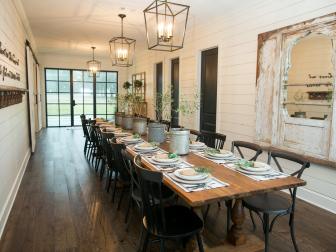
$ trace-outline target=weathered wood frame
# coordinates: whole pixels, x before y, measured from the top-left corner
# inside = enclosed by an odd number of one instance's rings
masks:
[[[327,161],[336,161],[336,120],[331,120],[336,117],[336,99],[333,100],[333,113],[331,118],[323,121],[309,119],[295,118],[289,118],[287,111],[282,107],[283,94],[283,84],[286,82],[290,65],[290,57],[293,46],[301,39],[311,34],[323,34],[328,36],[334,41],[333,46],[335,49],[336,39],[336,12],[328,15],[258,35],[258,52],[256,82],[257,93],[256,98],[256,140],[262,144],[296,152],[319,159]],[[290,144],[284,144],[284,123],[302,126],[309,128],[318,127],[322,130],[324,138],[319,142],[322,151],[318,154],[313,151],[302,151],[301,145]],[[336,48],[333,52],[334,76],[336,72]],[[318,139],[311,139],[315,145]],[[335,87],[335,78],[332,83]]]

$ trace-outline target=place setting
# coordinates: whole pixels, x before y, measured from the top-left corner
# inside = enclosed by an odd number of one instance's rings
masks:
[[[204,151],[207,147],[205,143],[198,141],[190,141],[189,146],[191,152],[197,152],[201,153],[204,152]]]
[[[139,143],[134,146],[133,149],[136,153],[141,154],[157,152],[157,151],[161,149],[159,149],[156,143],[142,142],[143,143]]]
[[[228,186],[228,184],[217,179],[211,176],[211,169],[204,167],[190,167],[186,168],[176,169],[174,172],[168,173],[165,175],[168,177],[176,184],[187,192],[198,191],[217,188],[219,187]]]
[[[201,152],[194,153],[201,156],[218,164],[232,164],[238,161],[239,160],[231,151],[227,151],[227,150],[211,148],[208,147],[204,149],[204,152],[200,153]]]
[[[243,159],[234,164],[234,169],[239,172],[255,180],[260,180],[258,181],[275,179],[288,177],[289,175],[279,171],[275,170],[269,165],[265,163],[261,162],[253,161],[247,161]]]
[[[122,142],[127,145],[137,144],[138,143],[143,141],[140,135],[138,134],[132,134],[134,135],[129,135],[125,137],[120,138],[120,142]]]

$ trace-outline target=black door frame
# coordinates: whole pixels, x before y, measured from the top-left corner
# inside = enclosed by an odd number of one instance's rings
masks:
[[[75,127],[79,126],[80,127],[82,125],[74,125],[74,116],[75,118],[74,111],[74,106],[76,105],[73,98],[74,98],[73,93],[73,71],[88,71],[84,69],[68,68],[47,67],[45,67],[44,70],[44,85],[45,91],[44,89],[45,101],[45,111],[46,127]],[[56,70],[69,70],[70,72],[70,107],[71,125],[69,126],[49,126],[47,116],[48,118],[47,101],[47,87],[46,70],[49,70],[47,69]],[[94,74],[93,79],[93,116],[96,117],[96,74]],[[119,91],[118,87],[119,79],[119,72],[117,71],[105,70],[100,70],[103,72],[113,72],[117,73],[117,77],[116,80],[117,88],[116,93],[117,95]],[[116,110],[118,111],[118,101]],[[106,113],[107,115],[107,110]]]
[[[207,54],[212,54],[210,53],[217,54],[217,62],[216,81],[216,95],[215,100],[216,104],[215,121],[214,128],[215,126],[214,132],[216,132],[216,127],[217,127],[216,123],[217,117],[217,98],[218,78],[218,48],[217,46],[215,47],[206,49],[201,51],[201,64],[200,81],[201,79],[200,86],[201,95],[200,108],[200,116],[199,127],[201,131],[203,127],[202,122],[204,122],[205,119],[203,113],[204,106],[203,108],[204,96],[204,91],[203,93],[205,82],[205,62],[204,58],[206,55]]]
[[[178,109],[179,105],[179,65],[180,63],[179,58],[175,58],[171,60],[171,96],[172,100],[171,119],[171,125],[174,126],[178,126],[179,124],[179,114],[176,110]],[[177,83],[175,83],[174,73],[175,70],[174,65],[177,65],[177,70],[178,74],[177,79]]]

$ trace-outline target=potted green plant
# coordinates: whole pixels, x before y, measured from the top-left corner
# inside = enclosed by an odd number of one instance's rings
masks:
[[[136,91],[140,91],[143,86],[143,82],[140,80],[135,80],[134,82],[134,86],[136,90]]]
[[[126,113],[123,117],[122,121],[122,125],[123,129],[130,130],[133,128],[133,115],[132,111],[133,101],[132,95],[134,94],[126,94],[125,97],[126,111]]]
[[[166,126],[163,124],[159,122],[161,122],[163,118],[167,120],[170,116],[170,109],[172,101],[170,92],[166,91],[165,93],[157,93],[155,101],[155,105],[154,109],[156,114],[156,122],[149,123],[148,126],[148,139],[149,141],[161,143],[165,141],[166,137],[165,136],[165,130]]]
[[[130,88],[132,85],[129,81],[126,81],[125,83],[124,81],[123,88],[128,92]]]
[[[179,155],[185,155],[189,153],[190,131],[190,130],[183,128],[171,128],[170,133],[169,131],[170,139],[169,150]],[[193,115],[195,112],[199,110],[200,106],[200,98],[198,94],[195,94],[190,97],[186,95],[181,95],[181,98],[179,102],[179,107],[176,109],[176,113],[177,112],[185,117],[189,117]]]
[[[142,116],[143,115],[142,111],[144,102],[141,96],[136,93],[133,93],[132,96],[132,110],[134,115],[133,120],[133,132],[141,135],[145,134],[147,129],[147,118]]]
[[[125,114],[125,108],[126,104],[125,95],[123,94],[118,94],[117,98],[118,102],[118,112],[115,113],[115,123],[117,126],[121,126],[122,124],[123,117]]]

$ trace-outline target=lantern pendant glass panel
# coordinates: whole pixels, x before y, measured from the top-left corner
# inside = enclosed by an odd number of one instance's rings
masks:
[[[145,9],[144,12],[148,49],[152,50],[165,51],[174,51],[183,48],[185,34],[189,10],[189,6],[176,3],[169,2],[161,0],[156,0]]]
[[[110,56],[112,61],[112,65],[115,66],[127,67],[133,65],[133,61],[135,50],[135,45],[136,41],[137,40],[126,37],[123,36],[123,20],[126,16],[122,14],[119,14],[119,18],[120,17],[122,21],[121,26],[121,36],[112,38],[109,42],[110,50]]]
[[[91,77],[95,74],[98,78],[99,76],[99,74],[101,70],[101,62],[96,60],[95,59],[94,53],[95,47],[92,47],[93,53],[93,59],[89,61],[87,61],[87,70],[89,74],[90,78]]]

